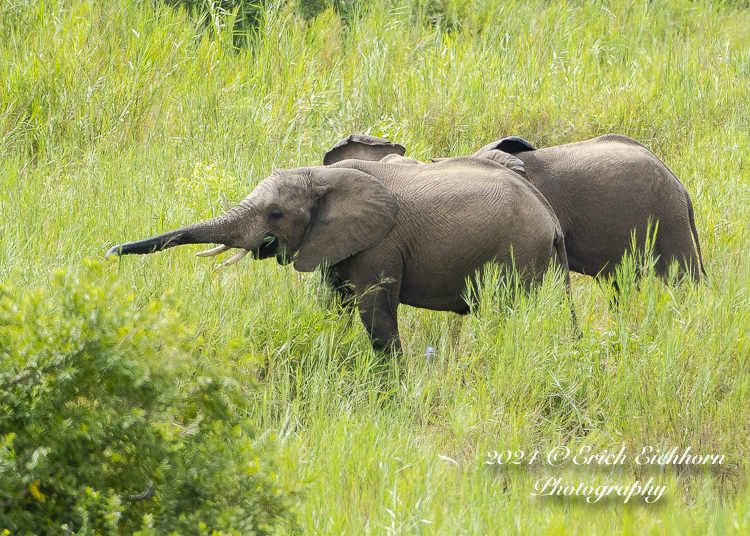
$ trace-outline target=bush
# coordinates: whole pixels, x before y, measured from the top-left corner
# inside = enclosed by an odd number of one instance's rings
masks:
[[[194,17],[201,19],[209,30],[215,35],[230,30],[233,35],[234,46],[244,45],[244,37],[257,28],[266,10],[271,4],[271,0],[164,0],[167,5],[182,7]]]
[[[289,521],[289,490],[272,471],[269,451],[274,442],[260,439],[243,413],[244,394],[237,381],[220,376],[196,360],[196,345],[167,303],[154,303],[140,313],[132,310],[120,289],[95,283],[97,267],[92,267],[86,282],[59,272],[50,292],[18,293],[8,286],[0,286],[0,526],[15,534],[211,534],[270,534],[277,523]]]
[[[373,3],[368,0],[296,0],[294,4],[299,14],[306,20],[311,19],[322,13],[327,9],[332,8],[346,25],[350,25],[352,21],[357,15],[367,11],[368,5]]]

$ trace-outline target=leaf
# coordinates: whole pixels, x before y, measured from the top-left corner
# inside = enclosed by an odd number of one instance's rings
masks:
[[[28,489],[33,498],[41,502],[45,502],[46,496],[39,491],[38,487],[40,483],[39,478],[37,480],[30,484]]]

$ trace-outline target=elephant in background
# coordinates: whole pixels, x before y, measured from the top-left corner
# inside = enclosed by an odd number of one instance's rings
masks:
[[[645,252],[649,224],[658,225],[653,242],[656,275],[666,279],[671,263],[677,261],[680,277],[688,276],[697,283],[705,273],[691,198],[683,185],[663,162],[642,144],[624,135],[608,134],[589,140],[536,150],[528,141],[515,136],[487,144],[473,155],[500,163],[519,162],[523,167],[524,175],[545,197],[553,208],[563,229],[570,269],[576,272],[597,277],[613,276],[625,252],[631,248],[633,231],[636,236],[636,252]]]
[[[625,253],[631,249],[633,231],[636,235],[636,251],[644,253],[649,224],[658,226],[653,246],[656,274],[663,278],[667,277],[670,263],[677,261],[680,277],[688,276],[697,283],[705,273],[692,202],[686,189],[664,163],[642,144],[624,135],[611,134],[584,141],[536,150],[527,140],[514,136],[495,141],[481,148],[472,156],[493,161],[515,172],[526,179],[541,192],[555,211],[564,233],[569,265],[572,271],[595,277],[613,276]],[[364,145],[368,140],[361,140],[357,150],[349,150],[353,158],[375,157]],[[403,156],[405,152],[394,152],[383,159],[393,163],[421,163]],[[381,152],[387,147],[387,140],[376,139]],[[348,145],[348,138],[336,145],[340,148]],[[450,159],[436,158],[432,162],[442,162]]]
[[[473,285],[488,261],[516,269],[524,286],[539,282],[551,264],[564,270],[565,283],[570,283],[563,234],[553,210],[536,188],[503,166],[486,159],[465,157],[427,165],[407,165],[347,159],[332,165],[273,171],[240,203],[221,216],[149,238],[112,247],[105,256],[149,253],[184,244],[211,243],[220,245],[198,255],[216,255],[231,248],[241,249],[224,264],[236,262],[248,253],[255,259],[275,257],[280,264],[294,263],[295,269],[304,273],[323,267],[335,289],[344,297],[355,296],[359,314],[376,350],[398,351],[400,347],[396,310],[401,303],[416,307],[465,314],[469,312],[467,280]]]

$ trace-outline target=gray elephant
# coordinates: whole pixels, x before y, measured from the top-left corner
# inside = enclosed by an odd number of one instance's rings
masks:
[[[275,171],[238,204],[222,216],[149,238],[112,247],[105,255],[146,254],[183,244],[212,243],[221,245],[198,255],[215,255],[234,247],[241,250],[224,264],[231,264],[249,253],[256,259],[275,257],[282,265],[292,261],[296,270],[307,273],[319,267],[328,267],[329,279],[340,294],[355,296],[360,315],[376,350],[397,351],[400,347],[396,312],[400,303],[422,308],[467,314],[467,280],[473,282],[488,261],[504,267],[515,265],[521,281],[526,285],[539,281],[551,263],[563,269],[567,281],[568,268],[562,231],[551,207],[533,186],[505,167],[485,159],[464,157],[437,164],[412,166],[349,159],[333,165]]]
[[[664,163],[642,144],[626,136],[611,134],[585,141],[538,149],[522,138],[510,137],[488,144],[473,155],[489,159],[510,167],[520,164],[523,168],[522,174],[543,194],[553,208],[563,229],[570,270],[596,277],[613,276],[624,254],[631,248],[633,231],[636,236],[637,251],[644,252],[649,224],[658,225],[653,242],[656,275],[666,279],[671,263],[677,261],[680,277],[688,276],[697,283],[705,272],[694,216],[693,204],[687,190]]]
[[[564,233],[569,265],[572,271],[597,277],[612,276],[632,244],[632,232],[636,234],[637,251],[644,252],[649,222],[658,226],[653,246],[656,275],[667,277],[670,263],[677,261],[680,277],[687,275],[697,283],[705,272],[695,222],[692,202],[686,189],[664,163],[643,145],[625,135],[609,134],[590,140],[536,150],[528,141],[518,137],[509,137],[490,143],[472,156],[494,161],[523,176],[541,192],[555,211]],[[353,144],[350,137],[336,145],[339,151],[346,147],[351,158],[372,159],[381,154],[390,142],[380,139],[373,141],[379,152],[366,146],[368,139],[358,139],[358,145]],[[419,163],[404,156],[405,151],[395,150],[383,159],[395,163]],[[432,161],[440,162],[448,159],[437,158]]]

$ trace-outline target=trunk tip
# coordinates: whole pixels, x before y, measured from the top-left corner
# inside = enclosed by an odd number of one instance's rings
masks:
[[[105,260],[109,259],[111,256],[116,255],[114,256],[119,256],[122,248],[122,245],[116,245],[111,248],[106,252],[105,256]]]

